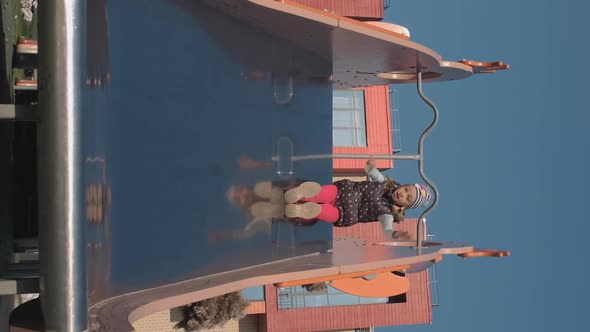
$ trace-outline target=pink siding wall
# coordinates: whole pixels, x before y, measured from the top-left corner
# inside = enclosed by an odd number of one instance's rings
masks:
[[[338,15],[363,19],[378,20],[383,19],[384,13],[383,0],[292,0],[292,1],[311,7],[332,12]]]
[[[432,323],[432,314],[428,271],[406,275],[410,281],[410,289],[407,294],[407,302],[391,304],[373,304],[316,308],[278,310],[278,302],[276,288],[271,285],[265,286],[266,314],[266,328],[260,331],[276,332],[291,331],[317,331],[351,329],[370,326],[384,326]],[[369,239],[382,239],[382,233],[379,223],[366,223],[348,227],[334,227],[334,237],[342,237],[351,236]],[[406,230],[415,236],[417,219],[409,219],[396,226],[396,229]]]
[[[335,147],[332,151],[336,154],[392,154],[393,148],[391,126],[390,101],[389,98],[389,86],[375,86],[364,88],[365,94],[366,123],[367,127],[367,147]],[[336,173],[362,173],[366,160],[354,159],[335,159],[333,163],[333,171]],[[393,161],[377,161],[377,167],[381,169],[388,169],[393,167]]]

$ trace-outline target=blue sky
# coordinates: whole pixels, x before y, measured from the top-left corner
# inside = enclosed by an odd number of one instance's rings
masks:
[[[551,2],[526,0],[518,1],[417,0],[411,1],[393,0],[384,20],[409,27],[413,40],[431,48],[449,60],[470,59],[483,61],[502,60],[512,66],[510,70],[490,75],[480,75],[461,81],[424,85],[425,93],[440,107],[441,119],[425,145],[425,168],[428,175],[439,187],[441,194],[440,206],[429,217],[428,227],[441,241],[452,240],[473,244],[479,247],[511,250],[512,256],[507,258],[463,260],[447,256],[439,265],[441,307],[435,308],[432,325],[391,327],[378,331],[572,331],[586,326],[586,305],[590,290],[585,271],[584,237],[590,230],[584,208],[589,182],[587,153],[590,140],[585,132],[589,119],[584,65],[590,50],[585,24],[590,3],[582,1]],[[418,136],[431,119],[431,112],[420,100],[413,86],[394,86],[399,92],[400,118],[404,153],[415,153]],[[415,162],[400,161],[390,175],[403,182],[419,180]]]

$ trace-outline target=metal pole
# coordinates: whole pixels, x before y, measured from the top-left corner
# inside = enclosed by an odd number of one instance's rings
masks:
[[[82,35],[85,1],[73,0],[58,0],[54,1],[40,1],[39,6],[39,103],[40,107],[38,129],[38,175],[40,270],[41,303],[46,331],[77,332],[87,330],[87,291],[86,287],[84,195],[83,176],[84,165],[82,139],[81,56]]]
[[[417,155],[372,155],[366,154],[362,155],[358,154],[319,154],[315,155],[311,155],[295,156],[291,157],[291,161],[296,161],[312,160],[321,159],[367,159],[371,158],[383,160],[419,160],[421,156]],[[278,161],[278,155],[271,158],[274,161]]]
[[[433,111],[433,120],[421,136],[419,140],[418,153],[421,157],[418,161],[418,166],[420,175],[425,182],[432,188],[434,196],[432,204],[421,214],[418,220],[417,231],[417,247],[421,250],[423,238],[423,230],[427,215],[435,208],[438,202],[439,193],[437,188],[431,180],[425,175],[423,167],[424,162],[423,145],[425,138],[436,125],[438,121],[438,117],[439,113],[437,108],[434,103],[425,96],[422,90],[422,71],[420,65],[417,68],[417,90],[419,95],[424,102],[430,106]]]

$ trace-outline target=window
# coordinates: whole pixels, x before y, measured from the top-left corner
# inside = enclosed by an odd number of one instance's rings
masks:
[[[389,297],[387,303],[406,303],[407,301],[407,293],[403,293],[398,295]],[[405,273],[397,271],[393,271],[392,273],[396,275],[401,277],[405,277],[406,275]]]
[[[264,299],[264,287],[262,286],[255,286],[257,287],[252,287],[244,289],[241,292],[242,296],[248,301],[263,301]]]
[[[344,293],[332,287],[328,286],[327,289],[317,292],[310,292],[300,286],[293,286],[284,288],[277,289],[278,301],[278,305],[279,309],[289,309],[300,308],[319,307],[352,305],[367,304],[384,303],[388,303],[388,298],[366,298]]]
[[[340,147],[363,147],[367,145],[364,92],[363,90],[333,90],[333,145]]]

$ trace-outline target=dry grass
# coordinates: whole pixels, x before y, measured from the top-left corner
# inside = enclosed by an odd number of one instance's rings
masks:
[[[245,317],[244,312],[248,305],[248,303],[238,291],[213,298],[190,304],[182,308],[183,316],[183,320],[178,323],[175,327],[177,329],[184,329],[187,331],[197,331],[203,329],[209,329],[217,326],[221,326],[230,320],[235,319],[241,319]]]

